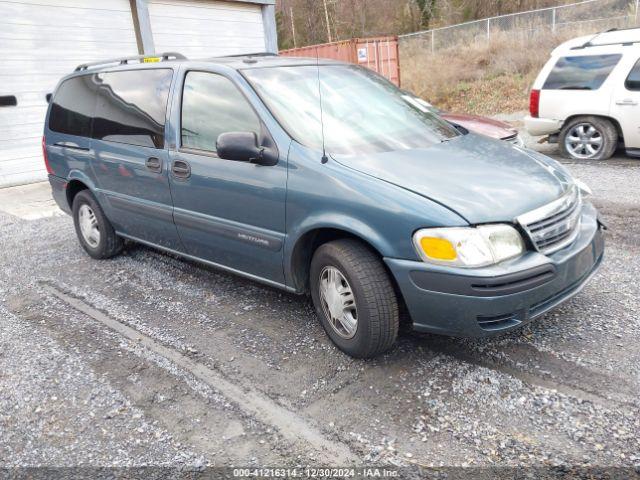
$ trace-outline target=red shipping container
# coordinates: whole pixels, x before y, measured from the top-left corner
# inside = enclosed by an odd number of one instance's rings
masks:
[[[400,74],[398,40],[398,36],[385,36],[381,37],[359,38],[303,47],[280,51],[279,54],[285,56],[319,58],[328,58],[361,65],[375,71],[388,79],[396,85],[400,86]]]

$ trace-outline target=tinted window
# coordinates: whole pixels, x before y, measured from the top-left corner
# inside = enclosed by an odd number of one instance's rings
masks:
[[[628,90],[636,91],[640,91],[640,61],[639,59],[633,68],[630,73],[626,80],[625,85]]]
[[[63,82],[56,92],[52,102],[49,120],[49,128],[53,131],[66,134],[80,136],[89,137],[90,133],[91,121],[95,106],[95,92],[96,86],[93,76],[89,75],[85,75],[69,79]]]
[[[169,89],[172,77],[172,69],[152,69],[102,73],[95,74],[98,87],[98,96],[95,117],[93,125],[93,138],[110,141],[157,148],[162,148],[164,143],[164,128]]]
[[[621,58],[621,55],[593,55],[589,56],[565,57],[559,59],[544,84],[543,89],[586,90],[596,90],[602,85]]]
[[[229,132],[254,132],[260,134],[260,121],[245,98],[229,79],[215,74],[200,72],[189,72],[186,77],[183,92],[182,115],[182,146],[202,150],[215,151],[218,136],[222,133]]]

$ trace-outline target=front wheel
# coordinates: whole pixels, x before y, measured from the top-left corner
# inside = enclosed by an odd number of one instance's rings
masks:
[[[313,257],[310,270],[310,285],[313,302],[324,329],[336,346],[349,355],[358,358],[368,358],[373,357],[391,348],[395,342],[398,334],[399,316],[398,302],[389,276],[378,256],[362,242],[350,239],[342,239],[325,244],[318,248]]]
[[[605,160],[611,157],[615,152],[618,142],[618,135],[615,127],[609,120],[602,118],[590,116],[583,116],[574,118],[564,126],[560,134],[559,142],[562,155],[567,158],[574,159]]]

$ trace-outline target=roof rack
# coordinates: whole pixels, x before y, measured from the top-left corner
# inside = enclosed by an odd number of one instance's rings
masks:
[[[629,28],[622,28],[624,29],[612,28],[607,30],[596,34],[586,42],[584,44],[572,47],[571,50],[577,50],[592,47],[598,47],[616,45],[620,45],[627,46],[635,44],[640,43],[640,39],[638,40],[618,41],[614,42],[597,44],[593,44],[593,41],[600,36],[607,33],[621,32],[625,31],[634,30],[639,30],[640,32],[640,27],[631,27]]]
[[[115,59],[111,59],[78,65],[75,69],[76,72],[87,70],[90,68],[115,64],[122,65],[126,65],[131,61],[136,60],[143,64],[145,59],[154,59],[153,61],[159,61],[155,59],[159,59],[162,61],[175,60],[186,60],[187,58],[182,54],[174,52],[164,52],[166,53],[156,54],[140,55]]]

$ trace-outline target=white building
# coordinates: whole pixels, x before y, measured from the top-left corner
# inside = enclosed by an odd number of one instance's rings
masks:
[[[277,52],[274,0],[0,0],[0,131],[0,187],[34,182],[47,178],[42,158],[41,142],[48,97],[60,78],[82,63],[117,57],[166,52],[178,52],[190,58],[199,58],[246,53]]]

